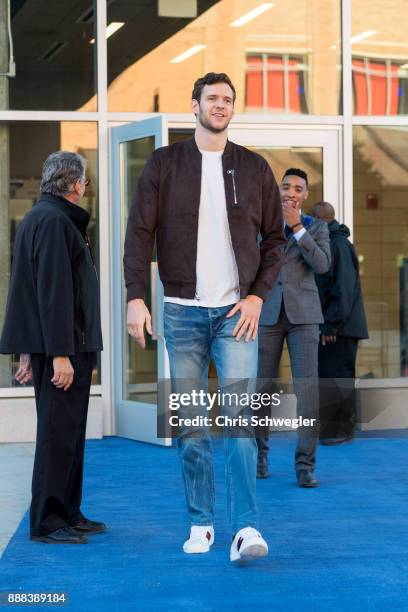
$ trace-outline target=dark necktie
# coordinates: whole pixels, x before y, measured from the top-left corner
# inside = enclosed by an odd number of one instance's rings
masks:
[[[293,230],[287,225],[285,224],[284,228],[284,232],[287,239],[288,238],[293,234]]]

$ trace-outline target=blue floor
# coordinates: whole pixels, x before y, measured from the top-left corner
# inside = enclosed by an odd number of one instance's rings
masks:
[[[231,609],[291,611],[408,610],[408,487],[406,438],[362,438],[344,446],[319,449],[319,476],[322,487],[311,490],[299,489],[295,484],[292,464],[295,439],[291,434],[273,436],[270,466],[273,476],[257,483],[262,522],[262,531],[270,546],[270,556],[252,565],[237,568],[229,563],[230,535],[226,518],[222,444],[215,444],[217,502],[216,513],[216,540],[210,554],[191,556],[183,554],[181,546],[188,532],[177,456],[174,450],[113,438],[88,442],[83,510],[89,517],[107,521],[110,532],[95,537],[85,546],[53,546],[30,542],[27,538],[28,524],[26,515],[0,561],[0,591],[18,590],[28,592],[66,591],[70,600],[65,609],[78,611],[187,610],[196,612]]]

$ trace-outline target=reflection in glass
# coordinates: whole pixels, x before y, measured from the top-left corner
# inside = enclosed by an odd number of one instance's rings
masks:
[[[391,378],[408,375],[408,217],[407,213],[408,193],[408,166],[406,153],[408,145],[408,127],[389,127],[359,126],[354,128],[354,240],[361,266],[361,278],[369,329],[370,339],[363,342],[358,354],[358,375],[379,378]]]
[[[126,326],[127,306],[125,296],[124,283],[123,286],[122,315],[122,345],[123,399],[153,404],[157,404],[157,341],[146,333],[146,348],[142,349],[128,334]],[[148,157],[155,148],[155,138],[152,136],[120,144],[121,186],[121,217],[122,237],[121,244],[123,245],[128,216],[137,181]],[[151,281],[149,277],[146,292],[145,303],[150,313],[152,313]],[[157,260],[154,252],[153,261]]]
[[[308,199],[309,205],[305,211],[306,215],[315,202],[323,201],[323,150],[319,147],[264,147],[254,146],[249,148],[265,158],[272,170],[278,185],[281,180],[286,169],[293,167],[302,169],[308,174],[309,190],[309,194]],[[285,345],[281,361],[280,370],[280,376],[289,381],[291,377],[291,372],[289,356]],[[182,140],[193,137],[193,130],[170,130],[169,135],[169,140],[170,144]],[[215,370],[213,366],[210,367],[210,376],[215,376]]]
[[[307,66],[305,58],[288,54],[278,55],[264,53],[260,54],[247,54],[247,61],[245,91],[245,106],[247,111],[288,112],[308,114],[305,84],[307,80]]]
[[[272,170],[276,180],[279,184],[286,169],[294,167],[303,169],[308,174],[309,190],[308,201],[309,205],[305,211],[306,215],[315,202],[323,201],[323,150],[319,147],[264,147],[254,146],[249,148],[265,158]],[[280,376],[286,380],[290,380],[291,376],[291,372],[289,356],[285,345],[281,361],[280,372]],[[169,140],[170,144],[182,140],[193,137],[193,130],[170,130],[169,135]],[[210,372],[210,376],[215,376],[215,369],[211,365]]]
[[[27,212],[31,209],[39,195],[39,187],[43,162],[50,153],[61,149],[78,152],[88,160],[87,176],[92,180],[90,186],[86,188],[85,195],[80,204],[89,211],[91,218],[88,232],[99,274],[99,237],[98,222],[99,212],[97,188],[98,183],[97,166],[97,124],[85,122],[10,122],[0,124],[0,170],[2,179],[0,183],[0,239],[2,246],[0,250],[0,328],[2,324],[7,296],[10,268],[14,239],[18,225]],[[0,387],[18,386],[13,377],[16,370],[18,357],[3,356],[0,359]],[[94,373],[93,384],[99,382],[99,367],[98,373]]]
[[[167,112],[189,112],[191,108],[191,93],[194,81],[208,71],[228,73],[237,89],[236,112],[254,112],[337,115],[340,107],[341,49],[340,0],[294,0],[276,1],[260,15],[249,19],[243,19],[254,7],[254,0],[227,0],[198,2],[197,18],[180,17],[175,14],[172,18],[158,16],[158,3],[126,3],[119,0],[108,6],[108,21],[125,22],[124,27],[108,40],[108,106],[110,111]]]
[[[408,114],[408,47],[406,38],[407,22],[401,16],[406,16],[407,10],[406,0],[394,0],[390,3],[379,0],[364,1],[360,0],[352,0],[352,63],[353,79],[354,113],[358,115],[393,115]]]
[[[272,147],[268,148],[254,147],[248,147],[264,157],[270,166],[274,174],[276,180],[279,184],[285,171],[289,168],[299,168],[306,172],[308,176],[309,188],[308,202],[311,208],[315,202],[323,200],[323,150],[319,147]],[[307,209],[303,212],[307,213]]]
[[[11,42],[6,31],[0,28],[0,66],[7,62],[7,71],[11,70],[8,80],[9,92],[8,99],[0,94],[0,110],[79,110],[96,111],[96,80],[95,76],[96,44],[91,42],[96,33],[96,4],[89,0],[74,0],[70,2],[29,0],[15,0],[10,3],[11,7]],[[10,41],[14,50],[15,71],[9,64],[10,54]]]

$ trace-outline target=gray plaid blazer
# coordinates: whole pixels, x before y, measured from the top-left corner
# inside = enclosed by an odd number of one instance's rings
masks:
[[[293,324],[319,324],[324,322],[318,291],[313,274],[323,274],[329,270],[331,258],[328,226],[325,222],[308,216],[301,216],[306,228],[306,232],[298,242],[293,235],[288,238],[285,248],[282,267],[275,286],[268,294],[262,309],[259,325],[263,326],[276,324],[279,318],[281,307],[283,301],[287,319]]]

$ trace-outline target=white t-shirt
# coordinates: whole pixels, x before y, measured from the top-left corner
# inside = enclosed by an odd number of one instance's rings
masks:
[[[202,173],[198,228],[196,274],[197,279],[195,299],[189,299],[170,297],[164,297],[165,301],[184,305],[210,307],[220,307],[238,302],[240,298],[238,271],[232,246],[228,222],[222,162],[223,151],[201,151],[202,157]]]

